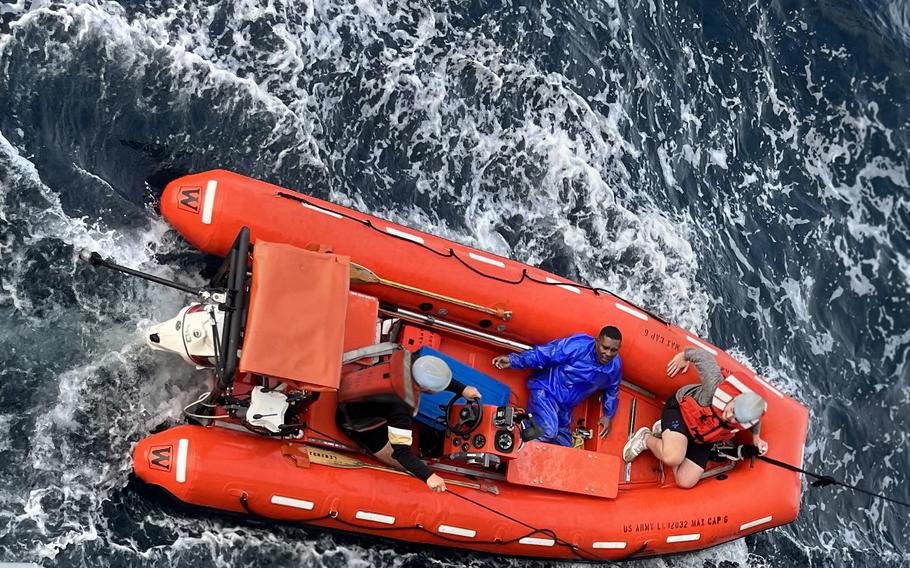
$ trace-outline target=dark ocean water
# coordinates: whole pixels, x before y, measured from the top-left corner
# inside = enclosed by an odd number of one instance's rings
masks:
[[[910,4],[904,0],[795,2],[625,1],[520,3],[237,0],[157,0],[70,2],[3,0],[0,4],[0,561],[31,561],[50,566],[541,566],[545,563],[419,549],[311,531],[181,515],[139,494],[129,482],[131,445],[163,422],[175,423],[204,380],[178,362],[144,349],[141,331],[151,323],[172,317],[184,297],[156,286],[92,270],[76,261],[76,250],[89,247],[122,264],[195,283],[205,259],[171,232],[155,211],[163,183],[180,174],[219,166],[326,198],[614,290],[729,350],[811,409],[806,467],[910,501],[910,301]],[[635,562],[629,566],[910,566],[909,512],[840,489],[806,489],[797,522],[698,554]]]

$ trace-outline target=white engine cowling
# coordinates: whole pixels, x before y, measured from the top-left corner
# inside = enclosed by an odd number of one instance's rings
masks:
[[[215,367],[216,336],[213,330],[213,322],[217,328],[217,337],[222,338],[224,313],[211,304],[192,303],[181,310],[176,317],[151,327],[146,335],[146,342],[151,349],[179,354],[188,363],[200,369]]]

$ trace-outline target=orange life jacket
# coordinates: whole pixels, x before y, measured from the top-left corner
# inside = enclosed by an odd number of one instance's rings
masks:
[[[750,428],[756,424],[758,420],[751,421],[747,423],[740,423],[735,421],[725,422],[722,417],[725,406],[738,395],[753,391],[736,378],[731,375],[718,384],[713,396],[711,405],[706,407],[699,404],[692,395],[685,395],[679,403],[682,417],[686,425],[696,442],[704,444],[708,444],[732,439],[739,432]]]

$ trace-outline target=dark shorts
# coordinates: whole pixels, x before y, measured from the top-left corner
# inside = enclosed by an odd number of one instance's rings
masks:
[[[336,421],[339,426],[346,435],[363,449],[369,453],[374,454],[379,451],[389,442],[388,433],[388,427],[383,425],[368,431],[354,431],[344,427],[344,416],[339,408],[336,413]]]
[[[387,426],[382,426],[365,432],[360,432],[346,431],[345,433],[354,441],[370,454],[374,454],[381,450],[389,441]]]
[[[661,425],[662,431],[671,430],[682,434],[686,436],[688,440],[687,448],[685,458],[691,461],[703,469],[705,468],[709,460],[711,448],[713,444],[700,444],[695,442],[683,419],[679,405],[674,393],[666,401],[661,417]]]

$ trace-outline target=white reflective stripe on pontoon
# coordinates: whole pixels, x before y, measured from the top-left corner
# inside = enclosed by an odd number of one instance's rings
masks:
[[[498,260],[482,256],[472,252],[469,252],[469,257],[475,260],[488,264],[502,268],[505,268],[505,264]]]
[[[727,376],[727,381],[741,391],[745,393],[750,392],[754,392],[754,391],[733,375]]]
[[[627,544],[626,542],[600,541],[592,543],[592,548],[597,549],[622,549],[626,548]]]
[[[687,340],[700,348],[705,350],[711,353],[712,355],[717,356],[718,352],[714,349],[705,344],[698,340],[690,336],[686,336]]]
[[[422,237],[405,232],[391,227],[386,227],[386,232],[393,235],[422,244],[424,243],[424,239]]]
[[[273,504],[290,507],[307,510],[312,510],[314,506],[313,502],[277,495],[273,495],[271,498],[271,503]]]
[[[465,537],[470,538],[474,538],[476,535],[476,531],[469,529],[446,525],[442,524],[444,525],[439,525],[438,529],[437,529],[439,533],[447,534]]]
[[[648,316],[645,314],[639,311],[629,307],[621,303],[617,302],[615,304],[616,308],[620,310],[636,317],[644,321],[648,321]]]
[[[301,203],[304,207],[314,211],[320,213],[339,219],[343,219],[343,216],[339,214],[329,210],[322,208],[306,203]]]
[[[741,531],[761,525],[771,521],[773,516],[766,516],[766,517],[745,523],[741,525],[739,530]]]
[[[217,180],[209,180],[207,183],[202,214],[202,222],[205,224],[211,224],[212,220],[213,210],[217,187]]]
[[[395,517],[376,513],[361,511],[357,511],[355,517],[356,519],[365,520],[391,525],[395,523]]]
[[[666,543],[686,542],[695,541],[700,539],[700,532],[695,534],[674,535],[666,537]]]
[[[555,279],[546,276],[546,281],[551,284],[555,284],[559,287],[566,290],[579,294],[581,293],[581,290],[576,287],[566,284],[562,283]]]
[[[519,543],[522,544],[538,546],[552,546],[556,543],[554,539],[547,539],[531,537],[524,537],[519,540]]]
[[[756,374],[755,379],[777,395],[782,398],[784,397],[784,394],[781,392],[779,390]]]
[[[185,438],[180,438],[178,445],[178,450],[176,466],[176,481],[183,484],[186,480],[186,472],[189,440]]]

